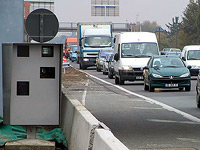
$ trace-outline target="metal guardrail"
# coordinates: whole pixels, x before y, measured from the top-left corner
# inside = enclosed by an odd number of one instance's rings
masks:
[[[76,32],[77,28],[77,23],[73,22],[60,22],[59,24],[59,28],[58,32]],[[113,27],[113,32],[126,32],[131,31],[131,25],[128,23],[112,23]]]

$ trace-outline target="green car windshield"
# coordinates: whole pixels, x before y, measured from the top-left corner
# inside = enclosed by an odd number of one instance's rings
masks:
[[[156,43],[123,43],[121,48],[121,52],[122,58],[144,57],[150,57],[155,55],[159,55],[158,52],[158,48]]]
[[[165,57],[161,58],[154,58],[152,62],[152,67],[155,68],[168,68],[170,67],[174,68],[178,68],[185,67],[184,63],[182,62],[180,58],[176,57],[178,58],[174,57]]]

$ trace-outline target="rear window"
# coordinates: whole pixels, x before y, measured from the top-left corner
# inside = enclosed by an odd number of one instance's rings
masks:
[[[113,52],[107,51],[102,51],[100,55],[100,57],[106,58],[106,55],[109,54],[113,54]]]

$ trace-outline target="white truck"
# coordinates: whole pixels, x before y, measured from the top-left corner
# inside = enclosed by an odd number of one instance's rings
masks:
[[[94,66],[96,65],[96,60],[98,53],[101,49],[112,49],[113,44],[112,41],[112,23],[107,22],[103,23],[105,22],[99,23],[101,22],[95,23],[88,23],[84,22],[82,23],[78,23],[77,26],[77,34],[78,44],[77,59],[77,63],[79,63],[79,68],[82,69],[87,69],[87,67]]]
[[[114,54],[115,52],[114,59],[114,67],[115,83],[118,84],[124,84],[124,81],[128,81],[143,80],[143,69],[147,64],[150,58],[151,57],[155,55],[159,55],[159,49],[157,39],[155,33],[145,32],[123,32],[118,34],[117,34],[114,39]]]

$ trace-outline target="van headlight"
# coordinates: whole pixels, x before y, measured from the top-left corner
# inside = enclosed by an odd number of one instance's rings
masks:
[[[90,60],[88,58],[84,58],[83,61],[85,61],[85,62]]]
[[[191,74],[188,72],[186,73],[181,75],[180,77],[187,77]]]
[[[158,74],[152,73],[152,76],[156,78],[161,78],[164,77]]]
[[[132,67],[130,66],[122,66],[122,70],[127,70],[125,71],[132,70]]]

